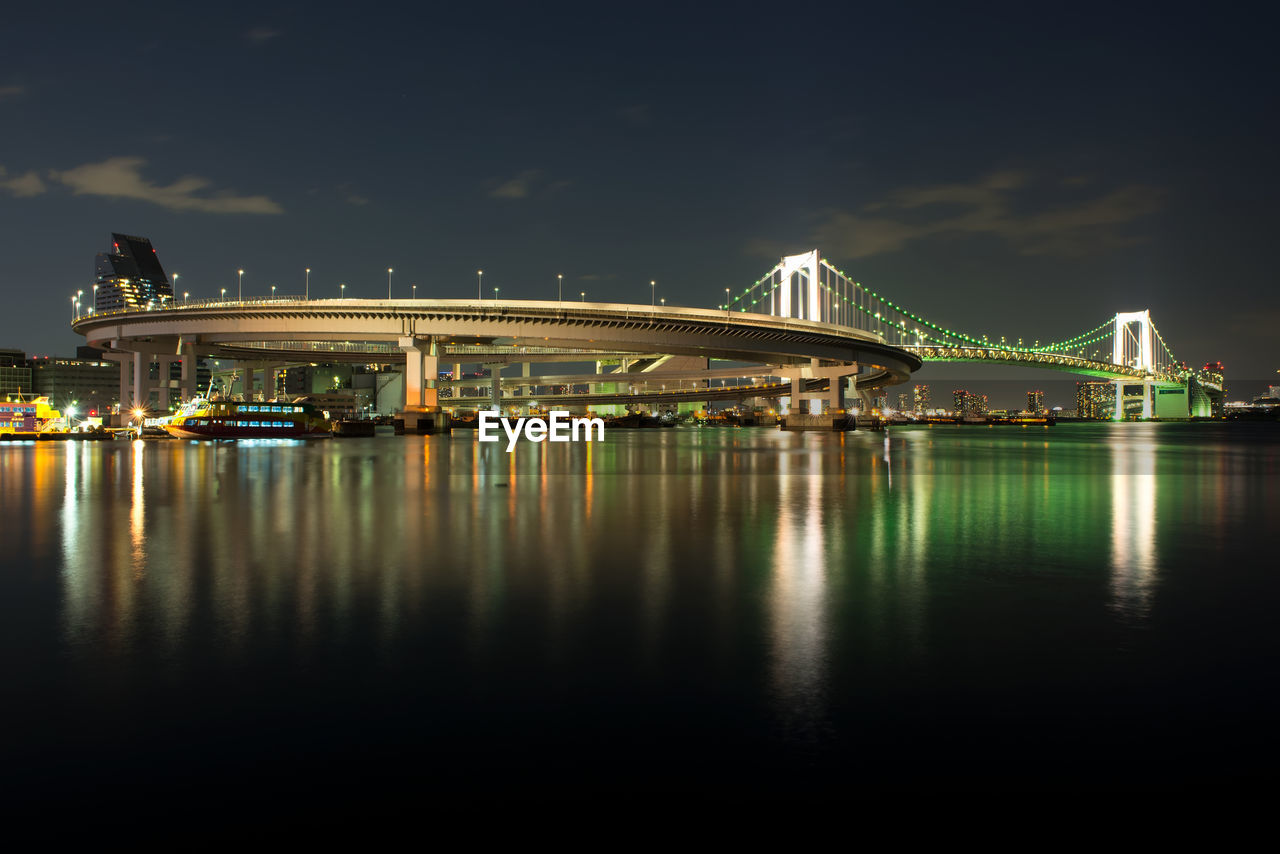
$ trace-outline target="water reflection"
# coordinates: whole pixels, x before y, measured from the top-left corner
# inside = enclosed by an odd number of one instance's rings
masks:
[[[788,730],[798,737],[813,739],[824,712],[828,640],[826,590],[828,550],[836,551],[836,544],[827,542],[822,475],[800,472],[794,475],[789,472],[791,459],[784,459],[778,480],[776,526],[769,608],[770,636],[772,640],[771,677]]]
[[[0,446],[0,531],[14,567],[48,583],[23,604],[58,630],[32,639],[94,673],[185,673],[197,659],[234,671],[266,657],[283,671],[323,672],[353,660],[374,671],[396,671],[411,683],[427,662],[458,667],[488,688],[516,673],[537,687],[605,682],[637,701],[724,683],[743,694],[762,689],[789,738],[816,739],[837,713],[852,673],[923,671],[951,648],[1021,623],[1025,629],[1100,613],[1119,626],[1149,620],[1163,570],[1198,542],[1226,543],[1275,509],[1239,485],[1241,473],[1275,464],[1246,457],[1223,462],[1222,451],[1201,443],[1170,446],[1157,424],[1035,435],[971,429],[895,431],[889,435],[799,436],[769,431],[641,431],[612,434],[603,445],[521,445],[516,455],[460,437],[410,437],[325,443],[31,443]],[[26,576],[6,567],[6,591]]]
[[[1157,554],[1156,543],[1158,519],[1156,457],[1156,446],[1148,425],[1139,425],[1112,448],[1111,499],[1112,517],[1111,534],[1112,594],[1115,609],[1130,618],[1144,618],[1149,615],[1153,591],[1157,578]]]

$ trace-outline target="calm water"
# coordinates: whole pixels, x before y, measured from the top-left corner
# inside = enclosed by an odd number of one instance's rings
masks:
[[[910,789],[1248,787],[1272,772],[1276,694],[1280,432],[1266,425],[1098,425],[1039,428],[914,428],[883,434],[791,435],[763,429],[615,431],[600,445],[478,446],[471,436],[216,444],[170,442],[0,445],[0,717],[0,749],[11,803],[270,810],[378,807],[432,797],[802,796]]]

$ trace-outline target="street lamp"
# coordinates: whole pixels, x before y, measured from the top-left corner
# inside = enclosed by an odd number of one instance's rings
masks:
[[[310,268],[305,268],[305,282],[304,299],[309,300],[309,278],[311,270]]]
[[[271,286],[271,294],[273,299],[274,299],[277,287],[278,286],[274,284],[272,285]]]
[[[651,309],[656,305],[656,281],[651,279]]]
[[[498,298],[499,288],[495,286],[493,290],[494,298],[493,296],[495,302]]]
[[[346,283],[340,283],[340,298],[345,298],[345,291]]]
[[[563,300],[563,274],[557,274],[558,284],[558,302],[562,304]]]
[[[226,288],[224,287],[222,288],[221,289],[221,297],[224,302],[225,300]]]
[[[70,299],[72,310],[72,316],[74,320],[76,316],[76,296],[71,294]]]
[[[238,272],[238,301],[243,301],[242,281],[243,281],[244,270],[240,269]]]
[[[184,304],[185,304],[189,302],[189,292],[184,292],[183,297],[184,295]]]
[[[392,296],[392,278],[393,268],[388,267],[387,271],[388,275],[388,299],[390,300]]]
[[[661,298],[660,301],[660,302],[665,308],[665,298]]]
[[[583,292],[580,292],[581,301],[585,303],[585,291],[581,291]]]
[[[477,298],[478,300],[482,299],[482,279],[484,270],[480,269],[481,270],[477,270],[478,281],[477,290]]]
[[[412,291],[412,298],[416,300],[416,283],[411,285]]]
[[[176,294],[177,291],[178,280],[180,274],[175,272],[173,275],[173,289]]]
[[[726,300],[725,306],[726,310],[726,320],[729,316],[729,310],[730,308],[729,303],[730,289],[727,287],[725,288]]]

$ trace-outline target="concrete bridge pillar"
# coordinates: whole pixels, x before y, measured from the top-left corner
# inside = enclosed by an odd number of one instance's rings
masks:
[[[178,357],[166,354],[156,355],[157,369],[157,379],[156,383],[157,397],[157,406],[160,411],[168,411],[170,400],[172,364],[176,361]]]
[[[133,355],[133,370],[132,407],[147,407],[149,403],[150,391],[149,382],[150,354],[136,351]]]
[[[405,409],[438,406],[438,391],[436,384],[439,369],[438,358],[438,346],[434,339],[425,339],[408,336],[399,339],[399,345],[406,352],[405,383]]]
[[[491,375],[490,380],[490,408],[495,411],[500,411],[501,407],[501,364],[494,364],[488,366]]]
[[[791,391],[788,411],[798,413],[802,411],[803,406],[802,402],[803,386],[803,379],[797,374],[791,378]]]
[[[197,381],[197,358],[194,343],[185,341],[180,344],[181,364],[180,384],[181,394],[184,399],[190,399],[198,394]]]

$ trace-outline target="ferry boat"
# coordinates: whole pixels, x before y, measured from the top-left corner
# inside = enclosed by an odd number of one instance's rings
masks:
[[[186,439],[311,438],[330,438],[332,434],[328,414],[307,403],[293,402],[246,403],[235,401],[212,401],[202,398],[196,398],[186,403],[162,426],[171,436]]]
[[[0,434],[36,434],[66,430],[66,421],[60,411],[51,407],[48,396],[18,396],[11,396],[5,401],[0,403]]]

